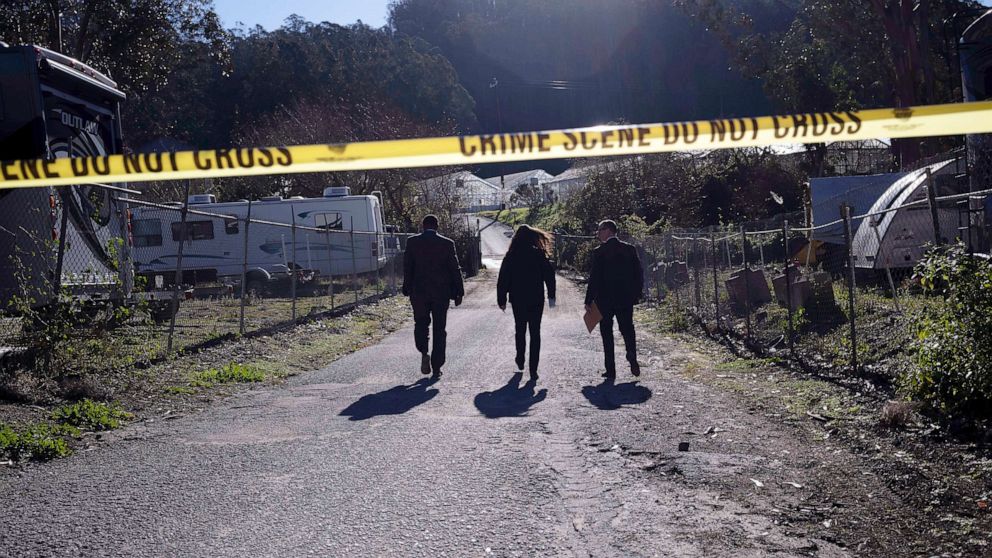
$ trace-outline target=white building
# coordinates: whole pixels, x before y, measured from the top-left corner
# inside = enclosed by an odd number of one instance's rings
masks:
[[[511,174],[491,177],[486,180],[498,187],[501,183],[503,187],[503,199],[510,203],[517,204],[519,199],[526,193],[520,190],[525,187],[542,191],[545,202],[552,202],[556,199],[551,190],[544,186],[555,177],[541,169],[527,171]]]
[[[586,164],[578,166],[573,166],[560,174],[555,176],[549,181],[545,185],[548,190],[554,193],[557,200],[564,201],[572,197],[586,186],[590,177],[600,172],[607,170],[611,164],[615,165],[623,160],[618,159],[610,162],[590,164]]]
[[[497,208],[505,201],[499,186],[468,171],[460,171],[431,178],[416,183],[417,190],[428,199],[439,197],[452,197],[457,207],[465,211],[471,212]]]

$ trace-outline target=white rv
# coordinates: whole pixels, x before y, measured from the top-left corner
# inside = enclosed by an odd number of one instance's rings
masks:
[[[267,197],[260,200],[217,203],[212,195],[190,195],[182,260],[182,283],[189,284],[208,282],[237,283],[242,277],[244,256],[247,252],[247,285],[251,288],[288,276],[291,269],[300,274],[317,273],[323,276],[338,276],[372,272],[385,265],[384,228],[380,201],[376,196],[350,195],[348,188],[326,188],[322,198],[295,198]],[[173,284],[182,235],[181,204],[173,203],[174,209],[139,207],[133,209],[134,259],[137,273],[151,279],[151,285]],[[295,238],[292,227],[259,223],[254,221],[296,225]],[[251,222],[246,226],[245,220],[249,213],[249,204]],[[224,217],[205,216],[200,212]]]

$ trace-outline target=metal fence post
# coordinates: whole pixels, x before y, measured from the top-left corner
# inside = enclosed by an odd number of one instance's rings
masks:
[[[324,234],[327,238],[327,293],[331,298],[331,310],[334,310],[334,271],[331,265],[331,223],[327,223],[327,217],[324,217]]]
[[[356,250],[353,223],[353,215],[350,218],[350,226],[349,233],[351,245],[352,263],[352,277],[355,299],[355,305],[357,308],[359,301],[359,292],[357,278],[357,269]]]
[[[52,295],[56,303],[61,300],[62,284],[62,273],[64,266],[65,246],[65,242],[68,224],[68,208],[72,195],[72,186],[68,186],[61,188],[61,193],[57,189],[53,190],[57,194],[54,199],[61,201],[60,229],[58,235],[58,243],[55,274],[52,278]],[[46,370],[50,365],[50,350],[48,355],[46,355]],[[70,141],[70,157],[75,156],[73,147]]]
[[[699,245],[695,237],[692,244],[693,248],[693,272],[694,294],[695,311],[697,318],[700,313],[701,301],[700,269],[699,271],[700,254]]]
[[[852,371],[857,372],[858,367],[857,352],[856,324],[855,307],[855,274],[852,238],[851,209],[849,205],[845,204],[841,208],[841,214],[844,221],[844,227],[845,243],[847,247],[848,278],[850,326],[851,360]]]
[[[791,264],[788,244],[789,232],[789,224],[788,220],[784,220],[782,230],[785,266],[784,269],[786,288],[786,299],[788,315],[787,328],[787,341],[791,356],[794,352],[794,305],[792,297],[792,289]]]
[[[712,264],[714,295],[714,301],[716,326],[719,331],[720,325],[720,317],[719,294],[718,277],[717,262],[719,258],[719,248],[717,239],[715,233],[711,233]]]
[[[61,297],[62,283],[62,274],[64,266],[64,262],[66,242],[65,241],[68,223],[68,204],[63,199],[60,220],[60,227],[58,237],[58,243],[55,273],[52,279],[52,294],[55,301],[59,301]],[[64,187],[66,197],[72,196],[71,187]]]
[[[662,280],[660,276],[663,272],[664,266],[666,264],[665,259],[666,256],[664,246],[665,242],[662,240],[661,252],[657,261],[654,263],[653,276],[655,284],[656,298],[659,305],[662,301],[662,292],[661,288]]]
[[[182,263],[184,248],[188,232],[186,227],[188,211],[189,192],[191,185],[191,181],[187,179],[184,191],[185,191],[184,200],[181,210],[179,244],[177,251],[177,260],[172,304],[171,311],[170,325],[167,344],[167,354],[171,354],[173,345],[173,341],[176,319],[178,311],[183,272]]]
[[[64,266],[64,261],[66,244],[65,240],[68,223],[68,209],[66,200],[62,200],[61,206],[60,227],[58,234],[58,243],[55,272],[51,279],[51,286],[52,300],[56,305],[61,301],[62,285],[62,273]],[[54,347],[50,344],[46,344],[44,359],[44,366],[46,371],[50,371]],[[67,197],[72,195],[70,186],[63,189]],[[56,307],[55,312],[62,312]]]
[[[293,261],[290,268],[291,278],[291,296],[292,300],[291,307],[291,312],[292,320],[295,322],[297,318],[297,270],[299,267],[297,255],[297,240],[296,236],[297,232],[295,208],[293,204],[290,205],[291,213],[291,232],[292,254]]]
[[[932,176],[930,168],[926,168],[926,183],[927,193],[932,222],[934,233],[934,238],[935,246],[942,246],[942,241],[940,231],[939,215],[936,197],[936,192],[935,183]]]
[[[374,243],[370,251],[370,257],[372,261],[372,265],[375,267],[376,275],[376,291],[379,297],[381,297],[383,293],[383,287],[378,263],[379,259],[379,253],[380,247],[385,247],[380,242],[380,233],[376,230]]]
[[[246,298],[248,293],[247,288],[248,244],[249,227],[251,220],[251,200],[249,200],[247,206],[247,212],[244,224],[243,233],[244,237],[243,244],[243,258],[241,285],[240,307],[239,328],[239,334],[245,335],[245,316]]]
[[[745,339],[750,341],[751,337],[751,314],[750,295],[749,262],[747,254],[747,238],[745,230],[741,225],[741,239],[744,287],[744,298],[745,322]]]
[[[671,286],[666,285],[669,289],[667,295],[671,297],[675,308],[677,309],[681,308],[680,303],[680,286],[678,283],[678,278],[676,273],[678,261],[678,256],[675,239],[671,237],[669,244],[670,263],[672,267],[666,268],[665,278],[667,282],[669,276],[673,279]]]

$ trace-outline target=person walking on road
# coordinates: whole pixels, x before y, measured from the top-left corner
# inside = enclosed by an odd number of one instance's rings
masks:
[[[423,233],[409,238],[404,255],[404,276],[402,293],[410,298],[415,320],[414,336],[416,348],[421,354],[421,372],[439,378],[445,361],[446,345],[446,318],[450,300],[454,300],[455,306],[461,305],[464,295],[464,287],[454,241],[437,233],[438,219],[433,215],[426,215],[422,223]],[[433,321],[433,349],[429,351],[429,329]]]
[[[585,300],[587,310],[594,301],[602,317],[599,325],[604,347],[605,367],[604,378],[616,378],[614,347],[613,321],[615,317],[625,344],[627,358],[632,375],[639,376],[640,370],[636,354],[636,341],[633,320],[633,306],[640,300],[643,290],[643,271],[636,247],[617,238],[618,227],[613,220],[604,220],[598,224],[597,237],[602,244],[593,251],[591,270]]]
[[[530,330],[530,347],[529,370],[531,380],[537,380],[541,340],[540,329],[544,306],[545,285],[550,308],[555,306],[556,288],[555,272],[551,262],[552,238],[550,234],[542,230],[521,224],[514,234],[506,255],[501,265],[497,283],[497,300],[499,308],[505,312],[508,295],[515,323],[516,364],[519,371],[524,369],[526,345],[526,332]]]

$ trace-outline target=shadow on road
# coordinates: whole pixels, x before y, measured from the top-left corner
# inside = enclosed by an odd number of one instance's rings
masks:
[[[365,395],[340,412],[340,416],[349,416],[351,421],[365,420],[377,416],[402,414],[428,401],[437,395],[439,391],[430,387],[438,381],[436,379],[424,378],[410,385],[400,385],[378,393]]]
[[[640,385],[635,381],[621,384],[615,384],[615,379],[607,378],[601,384],[594,386],[583,386],[582,393],[588,401],[601,410],[615,410],[627,405],[634,405],[646,402],[652,395],[652,391],[647,387]]]
[[[535,393],[536,381],[530,380],[521,387],[520,382],[522,378],[522,373],[515,373],[507,384],[496,391],[478,393],[474,399],[474,403],[477,408],[485,417],[493,419],[497,418],[525,416],[532,406],[544,400],[547,395],[547,389],[543,388]]]

